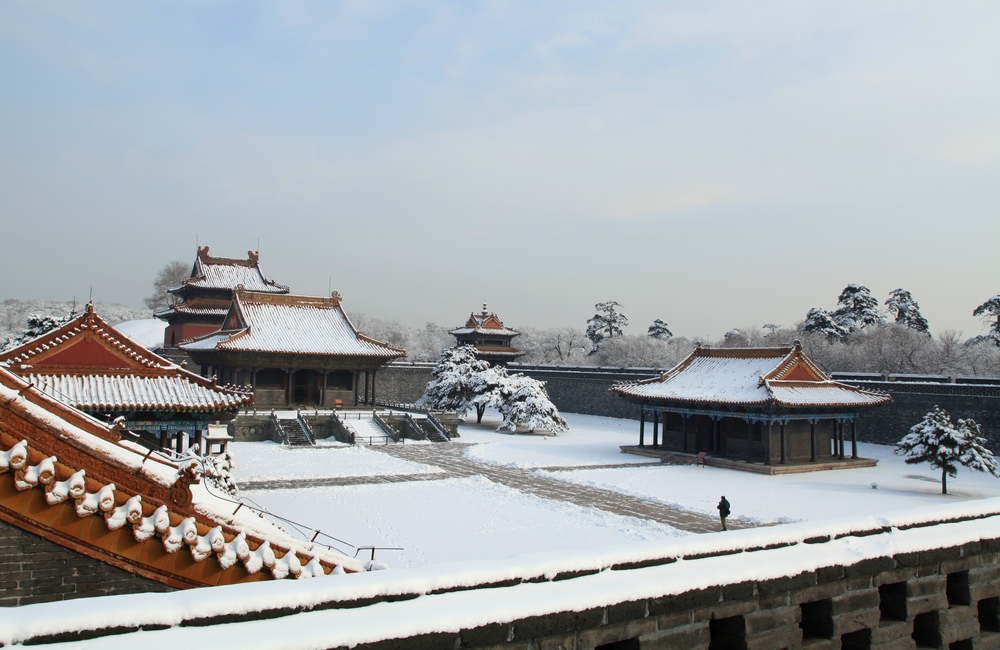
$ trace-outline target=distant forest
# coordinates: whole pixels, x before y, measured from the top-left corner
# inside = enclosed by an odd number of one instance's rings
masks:
[[[959,332],[944,330],[933,335],[909,312],[901,323],[898,310],[872,315],[870,307],[854,295],[833,312],[811,309],[803,321],[787,328],[773,323],[732,329],[717,341],[672,335],[666,323],[658,319],[641,334],[625,334],[628,321],[617,302],[597,303],[595,316],[579,327],[543,328],[514,325],[521,333],[512,344],[525,353],[517,362],[539,365],[670,368],[689,354],[697,343],[721,347],[780,346],[800,339],[807,354],[826,371],[931,374],[954,376],[965,375],[1000,376],[1000,350],[995,339],[985,335],[965,340]],[[452,328],[432,323],[417,328],[355,312],[349,316],[362,333],[408,351],[407,361],[437,361],[442,351],[454,345],[455,339],[447,333]],[[71,302],[20,301],[11,299],[0,302],[0,343],[26,331],[29,318],[63,320],[75,309]],[[98,314],[111,324],[151,317],[150,309],[131,308],[112,303],[95,303]],[[75,307],[78,311],[84,304],[77,302]]]

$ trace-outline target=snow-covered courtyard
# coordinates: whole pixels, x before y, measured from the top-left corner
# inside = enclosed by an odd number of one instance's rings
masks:
[[[772,476],[708,467],[666,465],[619,452],[619,446],[637,442],[638,421],[566,414],[571,429],[557,436],[497,434],[498,415],[488,413],[481,426],[471,422],[460,426],[461,437],[454,442],[468,462],[487,472],[500,466],[518,470],[523,477],[553,480],[567,487],[548,497],[495,482],[484,476],[452,473],[433,464],[443,448],[429,443],[404,444],[409,461],[388,453],[391,448],[330,445],[296,450],[271,442],[233,443],[236,482],[253,487],[241,494],[272,512],[359,547],[377,546],[376,559],[393,567],[413,567],[458,561],[498,559],[521,553],[577,549],[598,551],[643,540],[658,540],[692,534],[659,522],[598,508],[573,497],[575,487],[596,488],[715,517],[717,500],[724,493],[732,504],[732,518],[745,525],[775,524],[895,512],[905,509],[1000,496],[1000,479],[961,468],[957,478],[949,479],[949,495],[941,495],[940,473],[924,465],[908,465],[887,446],[860,444],[861,456],[879,459],[878,467]],[[302,479],[309,486],[293,489],[268,489],[266,482]],[[343,544],[339,549],[353,555],[355,549]],[[412,458],[424,456],[428,463],[413,462]]]

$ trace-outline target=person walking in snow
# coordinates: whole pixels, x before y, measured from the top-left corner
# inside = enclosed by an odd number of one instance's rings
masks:
[[[724,495],[721,498],[717,508],[719,511],[723,532],[727,530],[726,523],[726,519],[730,513],[730,504]]]

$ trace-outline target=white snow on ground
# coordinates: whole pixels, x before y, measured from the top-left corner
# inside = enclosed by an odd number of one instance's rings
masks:
[[[268,491],[247,491],[246,496],[287,518],[303,522],[357,546],[403,547],[403,551],[377,551],[375,559],[394,568],[488,558],[502,558],[529,551],[562,551],[583,546],[594,549],[615,546],[625,541],[661,540],[686,534],[661,524],[525,494],[481,477],[427,481]]]
[[[731,503],[732,517],[755,522],[792,522],[862,514],[890,513],[899,509],[982,498],[1000,496],[1000,480],[987,474],[961,469],[957,478],[948,478],[949,495],[941,495],[940,473],[922,465],[906,465],[903,458],[893,454],[891,446],[859,443],[859,456],[879,459],[877,467],[771,476],[711,467],[665,465],[618,469],[598,469],[567,472],[539,472],[549,478],[599,487],[658,501],[709,514],[717,514],[716,505],[723,494]]]
[[[475,425],[475,417],[467,417],[467,424],[460,425],[460,441],[468,443],[481,443],[469,448],[467,456],[476,461],[523,468],[634,463],[638,464],[656,462],[654,459],[620,453],[619,446],[637,444],[638,421],[574,414],[563,414],[570,426],[570,430],[554,436],[541,432],[533,434],[516,434],[495,431],[502,419],[495,411],[488,411],[481,425]]]
[[[478,462],[534,468],[636,463],[636,467],[541,471],[550,478],[593,485],[715,515],[718,498],[724,493],[732,504],[733,516],[755,522],[819,521],[837,517],[868,514],[882,516],[927,505],[955,505],[962,501],[1000,496],[1000,479],[961,468],[958,478],[949,479],[949,496],[940,495],[940,473],[920,465],[907,465],[886,446],[860,444],[860,455],[880,459],[878,467],[773,476],[708,467],[649,464],[650,459],[621,453],[618,446],[638,442],[638,421],[567,414],[571,429],[556,436],[495,433],[498,416],[488,413],[483,425],[461,424],[459,442],[468,443],[467,457]],[[681,534],[666,527],[555,500],[540,499],[481,479],[447,479],[290,490],[254,491],[246,494],[269,510],[359,546],[404,547],[402,552],[377,551],[376,559],[398,569],[470,559],[494,560],[529,551],[564,553],[573,548],[589,553],[638,540],[661,540]],[[306,477],[373,476],[438,471],[428,466],[401,461],[368,447],[290,450],[274,443],[234,443],[237,480]]]
[[[350,446],[344,445],[316,448],[292,448],[275,442],[265,441],[261,442],[236,442],[229,445],[234,455],[235,465],[232,473],[237,483],[250,481],[355,476],[432,473],[441,472],[438,468],[394,458],[362,446]]]

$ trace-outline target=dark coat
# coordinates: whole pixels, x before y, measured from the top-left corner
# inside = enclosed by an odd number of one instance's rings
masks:
[[[725,518],[730,515],[730,504],[726,498],[722,497],[717,507],[719,511],[721,517]]]

